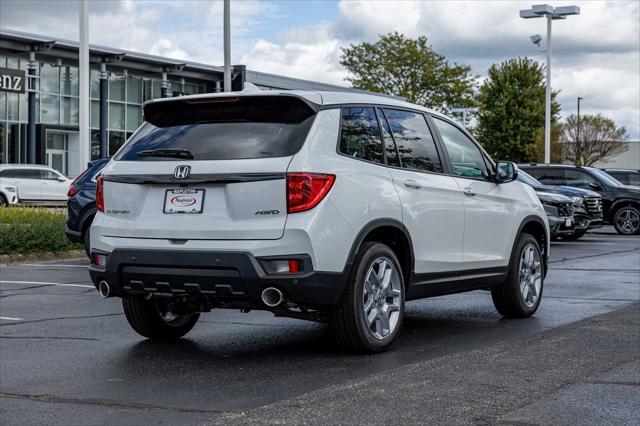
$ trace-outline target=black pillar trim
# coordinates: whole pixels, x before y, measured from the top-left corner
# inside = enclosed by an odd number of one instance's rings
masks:
[[[107,133],[108,122],[107,121],[108,113],[107,109],[108,109],[107,97],[108,81],[106,76],[103,77],[101,72],[99,91],[99,130],[100,158],[107,158],[109,155]]]

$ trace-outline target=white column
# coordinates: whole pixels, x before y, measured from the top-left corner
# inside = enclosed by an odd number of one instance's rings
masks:
[[[227,92],[231,91],[231,76],[230,53],[230,0],[224,0],[224,91]]]
[[[546,81],[545,104],[545,163],[550,163],[551,161],[550,157],[551,151],[551,96],[551,57],[552,17],[551,13],[546,15],[547,23],[547,35],[546,58]]]
[[[89,75],[90,71],[89,60],[89,38],[88,5],[87,0],[79,0],[80,11],[79,16],[79,151],[78,159],[80,172],[85,170],[90,159],[90,150],[89,95]]]

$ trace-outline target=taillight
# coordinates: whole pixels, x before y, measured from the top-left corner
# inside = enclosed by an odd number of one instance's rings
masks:
[[[288,213],[304,212],[313,208],[324,198],[331,188],[335,180],[335,175],[315,173],[287,173],[287,209]]]
[[[74,196],[74,195],[78,193],[78,189],[75,183],[75,179],[71,184],[67,193],[67,195],[69,198]]]
[[[67,194],[68,197],[71,197],[78,193],[78,191],[77,182],[85,176],[90,169],[87,169],[84,171],[76,177],[75,177],[71,183],[68,191]]]
[[[103,212],[104,212],[104,194],[103,189],[104,181],[103,176],[99,176],[96,183],[96,207],[98,211]]]

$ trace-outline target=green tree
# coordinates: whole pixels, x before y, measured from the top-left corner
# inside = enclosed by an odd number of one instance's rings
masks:
[[[342,49],[341,64],[351,73],[347,79],[354,87],[359,89],[404,97],[407,101],[449,113],[453,107],[469,107],[474,105],[474,80],[470,67],[449,63],[445,57],[435,52],[427,43],[427,38],[423,36],[416,39],[408,38],[401,34],[394,32],[382,36],[374,43],[362,42]]]
[[[628,150],[626,131],[625,127],[620,127],[611,119],[605,117],[600,114],[592,115],[587,114],[580,117],[579,124],[576,115],[570,115],[562,125],[560,136],[563,158],[567,162],[577,165],[591,166],[600,161],[620,155]]]
[[[481,144],[494,158],[519,162],[535,161],[537,156],[535,137],[540,128],[544,128],[545,112],[545,85],[542,65],[528,58],[516,58],[498,64],[494,64],[489,68],[488,76],[481,86],[478,98],[478,123],[476,134]],[[560,107],[552,93],[552,123],[556,123]]]

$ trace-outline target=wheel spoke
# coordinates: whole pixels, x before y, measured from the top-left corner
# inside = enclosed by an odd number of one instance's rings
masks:
[[[381,325],[382,331],[380,334],[383,338],[384,337],[390,332],[390,324],[389,317],[385,312],[381,310],[378,317],[380,321],[379,321]]]
[[[370,311],[367,315],[367,322],[370,327],[379,315],[379,310],[376,308],[374,308],[370,310]]]
[[[365,314],[368,314],[369,310],[370,311],[374,304],[374,297],[371,295],[369,295],[368,299],[365,303],[364,306],[364,310]]]

